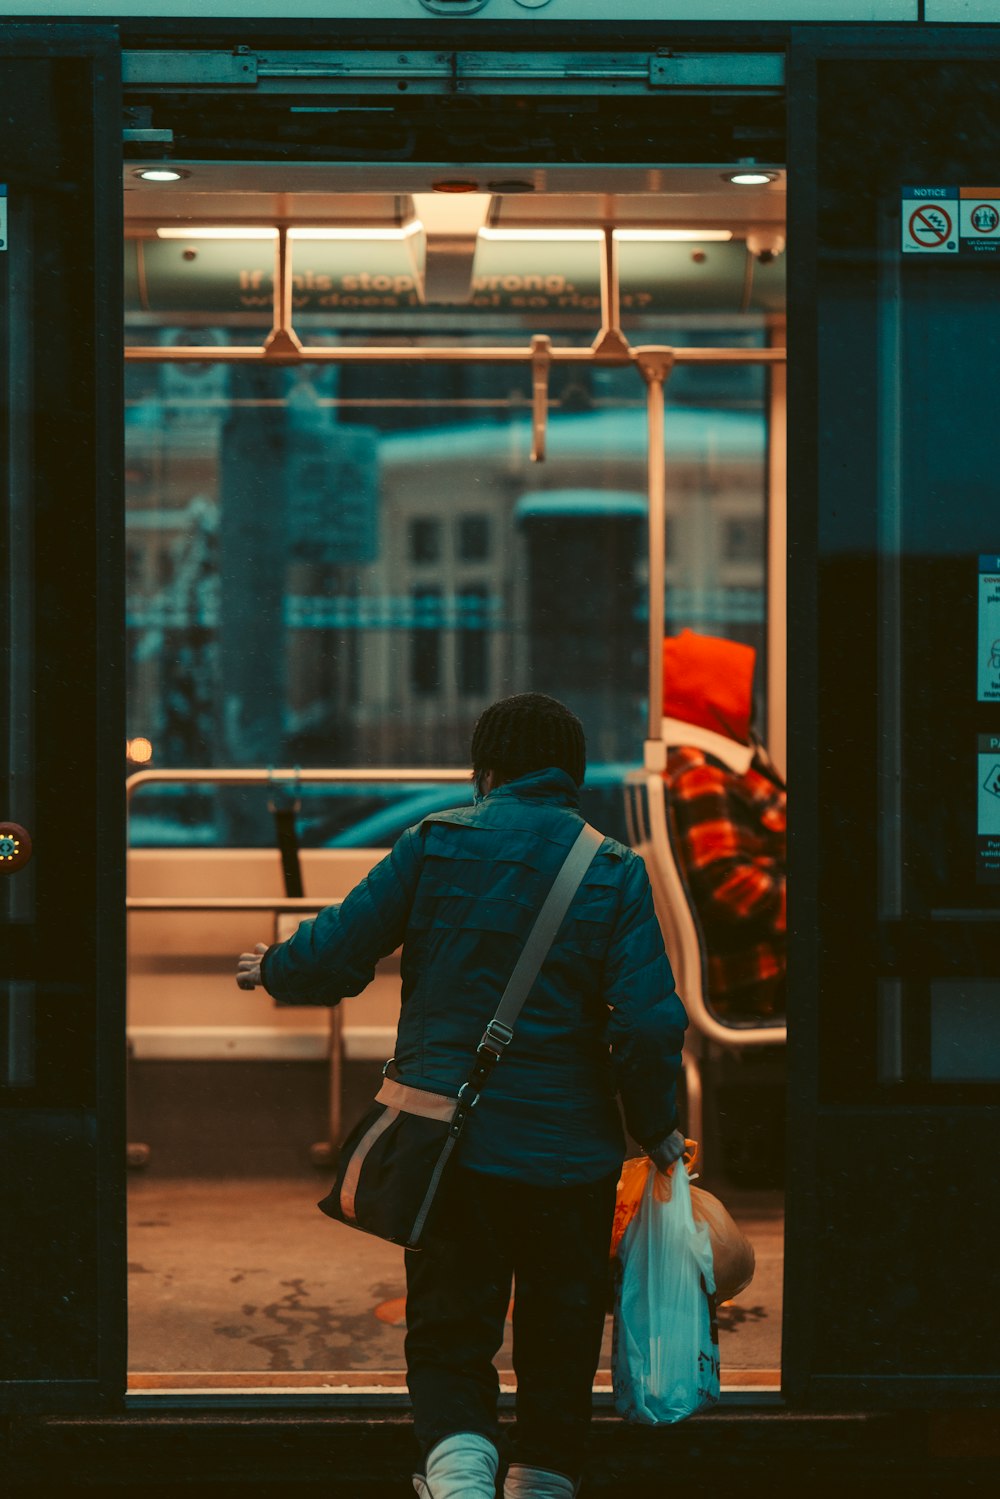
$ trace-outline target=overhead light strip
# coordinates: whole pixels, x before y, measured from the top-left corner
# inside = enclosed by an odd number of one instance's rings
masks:
[[[288,230],[288,238],[295,240],[328,241],[403,241],[422,232],[425,226],[418,219],[399,228],[373,227],[293,227]],[[248,240],[267,241],[277,239],[279,231],[275,226],[171,226],[159,226],[155,232],[160,239],[189,240]],[[499,229],[486,227],[479,231],[479,237],[489,242],[603,243],[604,231],[599,229]],[[725,242],[734,239],[734,230],[719,228],[614,229],[614,239],[624,243]]]
[[[264,241],[273,240],[278,237],[278,228],[271,226],[211,226],[191,225],[178,227],[172,226],[158,227],[156,233],[158,238],[189,240],[197,239],[218,240],[251,240]]]
[[[665,242],[728,242],[734,238],[733,230],[720,228],[694,229],[616,229],[613,236],[620,242],[647,243]]]
[[[378,227],[301,227],[288,229],[289,238],[294,239],[323,241],[352,240],[360,241],[367,240],[403,241],[423,231],[425,225],[417,218],[398,228]]]
[[[527,228],[507,229],[484,227],[479,232],[479,237],[487,241],[510,242],[524,241],[529,242],[602,242],[604,237],[603,229],[531,229]]]
[[[424,226],[417,219],[397,229],[382,226],[362,227],[297,227],[288,229],[288,238],[293,239],[329,241],[349,240],[360,241],[381,240],[401,242],[421,232]],[[255,240],[264,241],[277,239],[279,231],[275,226],[206,226],[202,225],[180,226],[159,226],[155,232],[160,239],[192,240],[196,239],[219,240]]]

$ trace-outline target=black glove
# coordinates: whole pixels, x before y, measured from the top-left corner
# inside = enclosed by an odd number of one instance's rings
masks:
[[[686,1141],[683,1133],[679,1130],[674,1130],[669,1136],[647,1151],[657,1170],[665,1174],[672,1165],[684,1155]]]

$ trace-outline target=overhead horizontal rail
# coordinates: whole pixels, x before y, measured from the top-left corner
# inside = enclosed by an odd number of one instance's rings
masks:
[[[470,783],[470,771],[466,768],[335,768],[313,769],[269,767],[265,769],[206,768],[190,769],[151,769],[136,771],[126,778],[125,787],[127,804],[141,786],[152,784],[199,784],[274,786],[278,784],[370,784],[412,782],[439,783]]]
[[[403,345],[345,346],[339,347],[302,345],[298,351],[268,352],[264,346],[128,346],[123,353],[127,361],[168,363],[195,362],[288,364],[390,362],[531,364],[538,352],[529,344],[519,348],[510,345],[461,347],[455,346],[414,347]],[[774,364],[786,361],[784,348],[745,348],[683,347],[672,350],[675,364]],[[547,354],[553,363],[592,363],[624,365],[636,362],[634,351],[628,347],[601,349],[585,346],[552,346]]]
[[[124,51],[123,78],[125,90],[248,90],[256,93],[383,92],[405,83],[406,90],[419,93],[500,93],[605,92],[612,82],[617,93],[646,94],[651,92],[761,94],[780,94],[784,87],[785,65],[783,53],[672,52],[668,51],[630,53],[405,51],[256,51],[240,47],[227,51]]]

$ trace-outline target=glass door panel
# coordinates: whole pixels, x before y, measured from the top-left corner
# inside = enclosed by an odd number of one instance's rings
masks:
[[[790,388],[790,699],[795,727],[789,778],[792,796],[790,1061],[796,1076],[793,1141],[802,1193],[789,1207],[786,1379],[794,1394],[864,1389],[866,1400],[939,1397],[951,1390],[988,1388],[994,1367],[974,1310],[943,1304],[940,1277],[996,1295],[996,1264],[966,1227],[988,1211],[1000,1095],[1000,890],[996,870],[1000,705],[993,648],[1000,558],[994,370],[1000,345],[997,158],[1000,130],[994,60],[945,56],[941,44],[893,61],[820,45],[794,69],[798,152],[793,244],[803,247],[790,290],[793,354]]]

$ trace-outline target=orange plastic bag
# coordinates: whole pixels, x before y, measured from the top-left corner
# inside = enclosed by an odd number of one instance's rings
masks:
[[[755,1271],[755,1254],[752,1246],[719,1199],[706,1191],[691,1186],[692,1210],[695,1222],[707,1223],[712,1249],[717,1303],[729,1300],[749,1285]],[[625,1160],[618,1188],[613,1222],[610,1254],[615,1257],[624,1234],[634,1217],[643,1195],[650,1170],[656,1170],[648,1155]],[[654,1185],[654,1199],[664,1202],[670,1201],[673,1168],[667,1174],[657,1173]],[[697,1142],[686,1141],[684,1161],[689,1173],[697,1158]]]
[[[625,1230],[634,1217],[645,1188],[648,1172],[653,1163],[647,1155],[628,1159],[623,1163],[622,1174],[618,1183],[610,1250],[611,1258],[615,1256]]]

